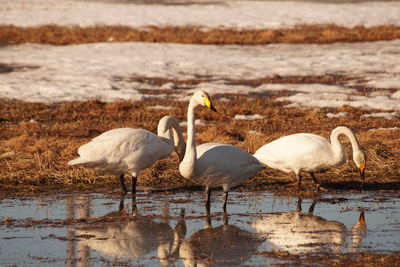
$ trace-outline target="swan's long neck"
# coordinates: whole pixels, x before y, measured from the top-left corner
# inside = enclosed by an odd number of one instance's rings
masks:
[[[332,148],[338,161],[341,162],[346,160],[346,155],[343,147],[339,139],[339,136],[343,134],[344,135],[350,140],[353,152],[354,154],[354,151],[359,151],[360,149],[358,141],[356,137],[352,131],[348,128],[343,126],[341,126],[334,129],[331,134],[331,140]]]
[[[168,120],[160,120],[160,121],[157,128],[157,134],[161,139],[169,144],[173,145],[174,141],[173,136],[167,124],[168,124]]]
[[[195,135],[195,117],[194,113],[196,105],[192,99],[189,103],[187,117],[187,136],[186,149],[185,154],[180,167],[181,173],[185,178],[189,178],[194,175],[195,171],[195,167],[197,156],[196,150]]]
[[[176,153],[177,153],[180,160],[181,161],[182,161],[185,153],[186,148],[186,144],[182,134],[182,130],[180,126],[179,125],[178,121],[174,119],[171,123],[171,128],[172,128],[174,144]]]

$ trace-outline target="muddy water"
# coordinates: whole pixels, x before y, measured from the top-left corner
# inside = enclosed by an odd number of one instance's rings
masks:
[[[304,255],[345,253],[350,252],[391,253],[400,250],[400,198],[389,194],[367,193],[326,194],[317,200],[282,197],[266,192],[237,191],[230,194],[227,214],[222,213],[222,201],[221,192],[215,192],[212,201],[211,215],[207,217],[203,204],[203,192],[164,193],[138,194],[136,208],[133,212],[130,197],[122,198],[116,195],[84,194],[59,195],[33,198],[5,199],[0,201],[0,266],[6,266],[15,264],[19,266],[29,265],[42,266],[67,265],[74,266],[135,265],[192,266],[199,263],[218,265],[261,265],[280,263],[290,263],[291,257],[273,257],[269,251],[284,255],[300,254]],[[366,224],[358,219],[363,212]]]

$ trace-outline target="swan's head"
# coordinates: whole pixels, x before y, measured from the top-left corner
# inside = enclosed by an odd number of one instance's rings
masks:
[[[171,116],[165,116],[160,119],[157,130],[159,136],[166,137],[164,138],[170,139],[170,130],[172,130],[173,134],[173,142],[175,151],[179,158],[181,162],[183,158],[185,153],[186,145],[184,140],[182,134],[181,128],[177,119]]]
[[[356,151],[355,151],[353,155],[354,161],[359,171],[360,176],[363,178],[365,177],[365,172],[366,162],[364,153],[360,150]]]
[[[195,103],[196,104],[205,106],[213,111],[217,111],[212,104],[212,103],[208,94],[208,93],[203,90],[198,90],[193,94],[192,98]]]

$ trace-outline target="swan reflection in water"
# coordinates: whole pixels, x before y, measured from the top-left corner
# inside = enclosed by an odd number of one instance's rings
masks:
[[[153,219],[141,216],[136,213],[136,217],[129,218],[123,210],[123,199],[121,199],[120,208],[119,212],[113,212],[104,216],[106,218],[112,216],[121,216],[121,220],[110,222],[91,224],[74,229],[78,236],[84,235],[90,238],[80,241],[92,249],[100,252],[103,254],[114,257],[124,257],[140,259],[142,257],[156,251],[160,260],[161,266],[168,266],[171,259],[178,256],[179,248],[181,241],[186,236],[186,225],[184,219],[185,214],[183,209],[181,212],[181,217],[173,230],[168,223],[166,213],[162,222],[157,222]],[[136,206],[132,209],[136,212]]]
[[[215,264],[218,264],[222,266],[229,265],[239,265],[252,256],[262,242],[263,241],[254,234],[233,225],[228,225],[228,217],[226,213],[224,213],[224,224],[215,228],[211,227],[211,218],[208,213],[206,220],[206,225],[204,229],[199,230],[183,241],[180,248],[180,256],[183,260],[184,266],[207,266]]]
[[[352,252],[358,252],[362,239],[365,237],[366,233],[366,227],[364,211],[365,210],[361,209],[359,218],[356,222],[352,228],[352,240],[350,248],[351,253]]]
[[[327,220],[319,216],[312,215],[316,204],[315,201],[310,207],[308,213],[301,213],[301,199],[298,199],[297,208],[296,212],[286,212],[269,214],[266,218],[250,223],[259,234],[265,235],[268,240],[275,249],[288,252],[293,254],[321,252],[339,252],[346,240],[346,228],[344,224],[340,222]],[[358,235],[357,229],[352,232],[353,238],[353,242],[361,242],[362,236]],[[362,215],[356,225],[365,225],[364,214]]]

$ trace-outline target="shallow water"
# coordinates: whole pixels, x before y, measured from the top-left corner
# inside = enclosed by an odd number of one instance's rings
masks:
[[[0,214],[2,221],[0,228],[0,265],[78,265],[90,266],[131,264],[189,266],[199,263],[222,265],[262,265],[278,263],[287,263],[290,259],[271,258],[259,252],[278,252],[296,254],[310,254],[355,252],[386,253],[398,252],[400,245],[400,198],[388,194],[366,193],[327,194],[318,200],[281,197],[262,191],[237,191],[230,193],[227,215],[222,213],[222,201],[221,192],[214,192],[212,199],[211,216],[206,216],[202,192],[164,193],[138,194],[136,210],[133,214],[129,195],[124,200],[115,195],[89,194],[77,194],[49,196],[33,198],[13,198],[5,199],[0,202]],[[112,212],[117,211],[124,206],[125,216],[104,217]],[[365,227],[358,224],[360,213],[365,210]],[[309,213],[310,206],[314,206],[314,213]]]

